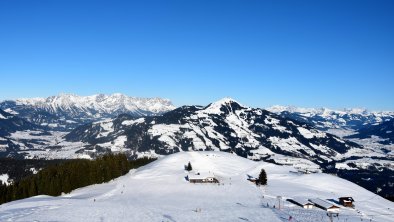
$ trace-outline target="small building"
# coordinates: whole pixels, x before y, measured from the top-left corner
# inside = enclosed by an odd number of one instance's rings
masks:
[[[314,204],[307,200],[308,199],[296,197],[295,198],[289,199],[286,200],[297,205],[305,209],[312,209],[314,205]]]
[[[351,197],[340,197],[339,200],[340,204],[341,204],[346,207],[353,207],[353,205],[354,199]]]
[[[219,183],[219,182],[214,176],[210,175],[204,175],[198,174],[200,175],[191,175],[187,176],[188,181],[191,183]]]
[[[309,201],[315,205],[315,206],[327,211],[328,212],[338,212],[340,208],[336,205],[325,200],[319,198],[315,198],[313,199],[309,199]]]

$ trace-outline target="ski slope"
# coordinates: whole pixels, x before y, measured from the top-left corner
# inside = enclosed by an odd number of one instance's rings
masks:
[[[279,166],[263,162],[255,162],[232,154],[221,152],[182,152],[164,157],[150,164],[133,171],[124,176],[105,184],[95,185],[79,189],[59,197],[39,196],[0,205],[0,221],[154,221],[288,221],[291,215],[293,221],[329,221],[325,211],[317,208],[306,210],[283,200],[279,209],[277,195],[283,198],[309,198],[336,199],[341,196],[351,196],[356,200],[355,209],[340,207],[339,216],[333,221],[360,221],[361,219],[369,221],[394,221],[393,212],[394,204],[352,183],[334,176],[320,173],[312,174],[300,174],[291,166]],[[192,184],[185,180],[188,173],[183,166],[190,161],[194,170],[188,174],[212,174],[220,181],[220,185],[216,184]],[[248,175],[257,177],[262,167],[267,171],[268,179],[268,186],[257,187],[246,179]]]

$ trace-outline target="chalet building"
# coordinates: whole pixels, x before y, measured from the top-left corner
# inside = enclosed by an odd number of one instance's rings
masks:
[[[219,182],[214,176],[208,175],[203,175],[199,174],[201,175],[191,175],[187,176],[188,181],[191,183],[219,183]]]
[[[351,197],[340,197],[339,200],[340,204],[346,207],[353,207],[353,205],[354,199]]]
[[[308,200],[304,198],[300,198],[296,197],[297,198],[287,199],[287,201],[295,204],[305,209],[312,209],[314,205],[314,204],[309,201]]]
[[[338,212],[340,208],[341,207],[336,206],[336,205],[329,202],[325,200],[319,198],[315,198],[313,199],[309,199],[309,201],[315,205],[315,206],[327,211],[328,212]]]

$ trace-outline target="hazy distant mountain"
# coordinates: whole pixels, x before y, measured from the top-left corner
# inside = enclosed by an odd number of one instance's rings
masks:
[[[267,109],[272,112],[276,113],[282,116],[287,117],[311,124],[321,129],[336,128],[345,128],[357,130],[364,127],[366,125],[373,125],[378,124],[390,119],[394,119],[394,112],[389,111],[377,112],[371,112],[365,109],[355,109],[333,110],[325,108],[300,108],[289,106],[274,106]]]
[[[59,94],[61,95],[44,98],[21,99],[4,101],[0,103],[0,108],[11,113],[17,114],[21,117],[33,123],[56,130],[70,130],[82,124],[107,118],[113,118],[120,114],[126,113],[136,117],[155,115],[159,115],[175,108],[169,100],[158,98],[143,98],[131,97],[121,94],[117,94],[107,95],[101,94],[89,96],[80,96],[69,94]]]

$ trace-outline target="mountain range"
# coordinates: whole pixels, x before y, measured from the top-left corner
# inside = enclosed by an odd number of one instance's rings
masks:
[[[7,100],[0,103],[0,108],[7,112],[17,115],[35,124],[45,127],[49,130],[57,130],[68,131],[80,125],[94,121],[103,119],[116,117],[117,115],[126,113],[136,117],[155,115],[161,114],[175,108],[168,99],[154,98],[143,98],[131,97],[119,93],[110,95],[99,94],[90,96],[81,96],[70,94],[61,94],[57,96],[53,96],[46,98],[39,98]]]
[[[67,94],[43,99],[18,100],[1,102],[0,107],[5,110],[0,112],[0,157],[46,159],[92,158],[110,152],[125,152],[130,158],[149,157],[156,157],[184,151],[224,151],[254,160],[262,160],[282,165],[293,165],[303,172],[326,172],[333,173],[357,183],[384,196],[393,196],[394,173],[393,112],[370,112],[363,110],[353,110],[337,111],[325,109],[305,109],[275,106],[267,109],[247,107],[230,98],[226,98],[204,106],[184,106],[175,108],[169,100],[161,99],[142,99],[118,94],[81,97]]]
[[[326,108],[302,108],[290,106],[274,106],[267,108],[267,110],[288,118],[296,119],[302,122],[305,122],[316,127],[320,129],[325,130],[332,128],[336,129],[340,128],[344,129],[357,130],[374,125],[376,125],[392,119],[394,118],[394,112],[390,111],[374,111],[372,112],[365,109],[355,108],[352,109],[334,110]]]
[[[77,128],[65,136],[66,141],[73,142],[83,142],[90,145],[85,146],[85,152],[96,149],[104,150],[113,149],[117,146],[124,151],[129,151],[131,155],[139,155],[143,153],[152,153],[163,155],[182,151],[201,150],[210,150],[232,152],[244,157],[257,160],[267,158],[274,153],[309,159],[319,163],[342,159],[349,152],[355,153],[361,149],[360,145],[342,139],[333,135],[315,129],[307,124],[279,116],[263,109],[246,107],[231,99],[227,98],[205,106],[183,106],[160,116],[137,118],[127,115],[121,115],[111,120],[92,123]]]

